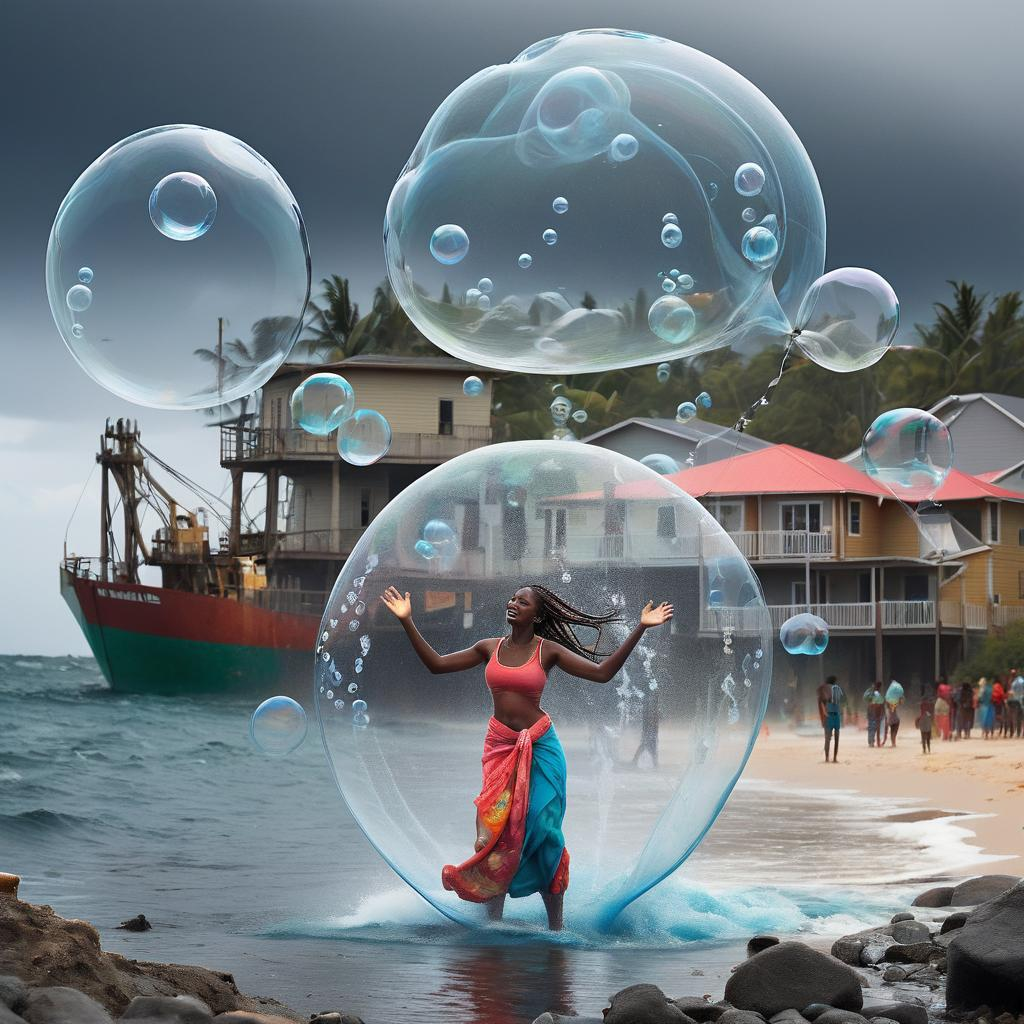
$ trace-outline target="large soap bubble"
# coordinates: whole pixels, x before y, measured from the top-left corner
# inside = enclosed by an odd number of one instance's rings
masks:
[[[220,405],[247,395],[266,382],[285,358],[299,334],[310,287],[309,253],[301,215],[289,188],[266,160],[238,139],[203,127],[176,125],[147,130],[115,144],[86,169],[63,200],[52,227],[46,259],[47,288],[52,315],[66,344],[83,369],[105,388],[135,403],[162,408],[189,409]]]
[[[354,391],[347,379],[340,375],[328,372],[318,372],[305,379],[293,392],[290,401],[291,414],[293,422],[309,433],[319,436],[327,436],[340,426],[342,422],[352,415],[355,399]]]
[[[779,639],[787,653],[815,656],[823,653],[827,646],[829,638],[829,628],[824,619],[812,613],[806,612],[789,617],[780,627]]]
[[[862,455],[865,471],[903,501],[914,503],[928,500],[943,483],[953,464],[953,444],[948,426],[932,414],[920,409],[902,408],[882,413],[872,423],[865,434],[862,444]]]
[[[803,294],[823,269],[825,226],[822,199],[814,171],[800,141],[776,108],[747,80],[715,59],[675,42],[634,32],[591,30],[571,33],[535,44],[509,63],[483,70],[455,90],[433,115],[391,194],[384,230],[388,272],[398,297],[417,327],[434,343],[461,359],[505,369],[564,374],[659,362],[734,343],[756,331],[775,342],[788,333]],[[664,267],[666,246],[686,282],[694,324],[662,331],[663,317],[651,315],[650,283]],[[463,293],[485,275],[495,284],[488,311],[446,300]],[[456,224],[460,230],[457,265],[438,258],[433,239]],[[551,209],[558,213],[557,245],[539,246],[536,239],[550,226]],[[749,208],[759,224],[750,229],[740,215]],[[583,308],[585,295],[594,296],[596,308]]]
[[[569,442],[537,441],[492,445],[452,460],[409,485],[371,523],[341,571],[324,615],[313,684],[319,719],[337,782],[359,825],[390,865],[442,913],[464,922],[483,922],[483,909],[441,888],[441,866],[462,862],[472,850],[482,744],[491,708],[482,665],[467,672],[432,677],[416,657],[398,622],[379,601],[389,584],[411,594],[415,623],[438,652],[452,652],[505,632],[505,604],[519,586],[540,582],[583,610],[619,609],[623,618],[601,644],[618,643],[635,624],[648,599],[675,604],[674,621],[645,635],[621,672],[606,686],[552,673],[542,701],[566,750],[569,778],[565,833],[572,864],[566,914],[606,919],[668,874],[691,853],[720,810],[746,760],[766,705],[771,671],[771,624],[756,577],[728,535],[702,506],[664,477],[616,452]],[[341,688],[366,703],[356,719],[353,705],[337,709],[325,692]],[[712,580],[721,597],[713,609],[707,599]],[[435,551],[434,542],[452,545],[447,558]],[[522,905],[513,900],[508,915],[522,915]]]

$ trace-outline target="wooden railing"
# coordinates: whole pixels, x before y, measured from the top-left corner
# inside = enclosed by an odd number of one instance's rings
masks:
[[[831,532],[790,531],[736,531],[729,534],[745,557],[752,560],[767,559],[790,559],[794,558],[830,556],[834,553],[833,535]]]
[[[229,426],[221,426],[221,464],[230,464],[247,461],[286,458],[326,459],[339,457],[336,436],[319,437],[296,428],[278,429]],[[490,444],[493,437],[490,426],[455,425],[452,434],[418,433],[395,433],[385,459],[389,461],[440,462]]]
[[[349,554],[365,531],[361,528],[340,528],[284,533],[279,536],[273,550],[277,554]]]
[[[1000,605],[992,605],[992,621],[994,626],[1002,628],[1013,623],[1024,619],[1024,605]]]

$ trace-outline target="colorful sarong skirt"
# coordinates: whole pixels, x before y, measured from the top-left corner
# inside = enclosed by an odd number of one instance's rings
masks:
[[[546,715],[528,729],[517,732],[492,717],[489,722],[482,761],[483,781],[481,792],[474,802],[490,836],[486,846],[460,865],[446,865],[442,872],[442,885],[466,901],[483,902],[503,894],[518,898],[539,892],[562,893],[568,887],[569,859],[561,829],[566,803],[566,761],[550,718]]]

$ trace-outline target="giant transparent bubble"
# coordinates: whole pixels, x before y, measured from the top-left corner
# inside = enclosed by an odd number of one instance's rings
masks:
[[[309,254],[304,225],[293,195],[271,164],[244,143],[220,132],[196,126],[174,125],[144,131],[115,144],[86,169],[63,200],[51,230],[46,263],[47,288],[52,315],[65,342],[83,369],[107,390],[136,403],[159,408],[190,409],[214,406],[241,398],[265,383],[288,354],[300,331],[310,286]]]
[[[604,686],[553,672],[542,700],[566,752],[569,780],[565,835],[572,862],[566,914],[603,922],[672,871],[691,853],[719,813],[747,758],[766,706],[771,673],[771,624],[756,577],[730,538],[703,507],[665,477],[616,452],[567,442],[537,441],[491,445],[446,463],[405,488],[366,529],[333,588],[317,646],[314,694],[325,745],[342,795],[366,835],[393,869],[441,912],[463,923],[483,923],[483,907],[463,902],[440,886],[442,865],[461,862],[472,852],[483,740],[492,706],[481,666],[462,673],[433,676],[420,664],[399,623],[379,600],[388,585],[411,593],[415,623],[436,650],[448,653],[505,633],[504,608],[517,587],[541,582],[581,609],[620,608],[624,620],[605,641],[618,643],[636,623],[648,599],[675,604],[673,624],[648,631],[617,677]],[[524,912],[522,901],[512,900],[505,913],[511,921]],[[423,553],[442,539],[449,550]],[[648,742],[656,738],[656,762]]]
[[[457,88],[434,113],[391,194],[385,225],[387,268],[398,298],[416,325],[436,346],[478,364],[530,372],[572,373],[659,362],[763,336],[775,341],[787,333],[805,292],[823,269],[825,226],[822,198],[813,168],[796,134],[770,101],[738,73],[699,51],[669,40],[632,32],[588,29],[536,43],[508,64],[485,69]],[[665,328],[662,306],[652,314],[659,272],[667,271],[669,255],[687,286],[682,330]],[[484,276],[494,283],[488,310],[459,299]],[[455,260],[432,241],[438,232],[459,238]],[[557,244],[542,244],[557,220]]]

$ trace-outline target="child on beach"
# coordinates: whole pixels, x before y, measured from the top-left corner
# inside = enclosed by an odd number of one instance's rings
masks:
[[[938,696],[935,702],[934,713],[934,722],[935,728],[942,740],[947,741],[951,739],[950,704],[944,696]]]
[[[929,705],[923,703],[921,712],[916,721],[921,737],[922,753],[930,753],[930,746],[933,720],[931,711]]]

